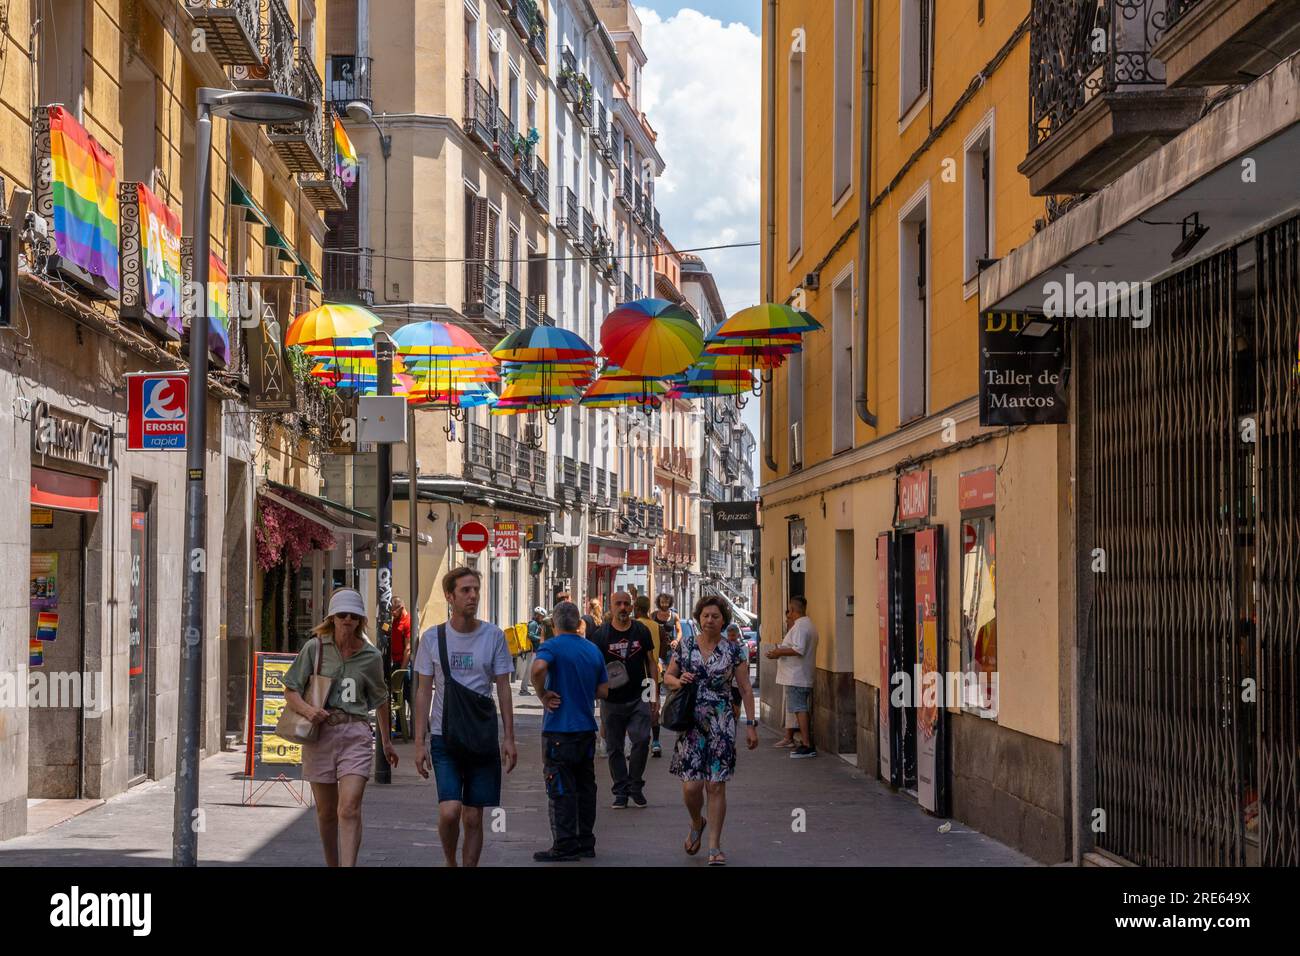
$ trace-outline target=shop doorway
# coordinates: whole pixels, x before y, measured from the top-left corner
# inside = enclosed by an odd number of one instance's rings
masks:
[[[85,665],[84,591],[88,518],[83,513],[33,507],[29,582],[31,647],[29,653],[29,677],[39,674],[45,689],[44,701],[28,709],[28,797],[51,799],[81,799],[85,794],[85,706],[88,691],[96,691],[95,700],[104,691],[101,674],[88,674]],[[88,686],[86,681],[97,681],[98,687]],[[47,640],[40,640],[40,635],[53,635]]]
[[[153,625],[152,550],[152,490],[136,484],[132,489],[130,544],[131,548],[128,683],[128,785],[134,785],[146,779],[149,771],[151,652],[154,645]]]

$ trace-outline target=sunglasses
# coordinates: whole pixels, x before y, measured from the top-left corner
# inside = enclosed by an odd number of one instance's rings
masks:
[[[363,619],[363,615],[345,612],[335,613],[334,618],[345,621],[359,621]]]

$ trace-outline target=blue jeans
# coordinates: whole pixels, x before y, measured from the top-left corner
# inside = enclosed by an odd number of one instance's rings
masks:
[[[438,793],[439,802],[455,801],[471,807],[491,807],[500,805],[501,777],[502,768],[499,756],[478,761],[465,760],[453,756],[447,752],[443,735],[432,735],[430,741],[430,752]]]

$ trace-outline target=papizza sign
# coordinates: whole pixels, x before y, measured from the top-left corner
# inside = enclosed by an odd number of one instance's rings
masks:
[[[187,442],[188,404],[188,380],[185,372],[133,373],[127,376],[128,406],[127,451],[185,451]]]

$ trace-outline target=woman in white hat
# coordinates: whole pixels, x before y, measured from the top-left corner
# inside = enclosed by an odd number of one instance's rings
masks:
[[[327,618],[312,631],[316,638],[303,646],[284,678],[286,704],[320,727],[316,741],[303,745],[303,778],[311,784],[316,806],[318,826],[327,866],[355,866],[362,837],[361,803],[372,768],[374,743],[368,713],[375,709],[382,749],[389,764],[395,767],[399,761],[390,739],[389,691],[380,651],[367,640],[367,616],[361,593],[349,588],[335,590],[330,600]],[[302,696],[316,667],[317,655],[321,653],[319,674],[333,680],[324,709],[313,708]]]

